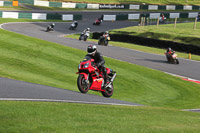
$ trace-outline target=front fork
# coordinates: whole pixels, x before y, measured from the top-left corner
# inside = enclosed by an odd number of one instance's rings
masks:
[[[89,83],[89,74],[83,73],[78,73],[84,75],[85,82],[85,86],[86,84],[88,87]]]

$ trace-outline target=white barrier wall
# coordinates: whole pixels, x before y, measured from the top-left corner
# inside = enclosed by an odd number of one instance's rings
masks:
[[[173,18],[177,18],[175,17],[179,18],[180,17],[180,13],[170,13],[170,16],[168,17]]]
[[[0,1],[0,6],[4,6],[4,1]]]
[[[183,10],[192,10],[192,6],[185,6],[184,5]]]
[[[3,12],[2,14],[2,18],[13,18],[18,19],[18,12]]]
[[[140,9],[140,5],[130,5],[129,9],[133,9],[138,10]]]
[[[139,19],[140,18],[140,14],[128,14],[128,20]]]
[[[32,19],[37,19],[46,20],[47,18],[47,14],[41,13],[32,13]]]
[[[40,6],[44,6],[49,7],[49,2],[47,1],[41,1],[35,0],[34,3],[34,5]]]
[[[87,4],[87,8],[90,9],[99,9],[99,4]]]
[[[158,5],[149,5],[148,8],[148,10],[158,10]]]
[[[189,13],[188,16],[188,18],[196,18],[198,16],[198,12],[192,12],[194,13]]]
[[[160,13],[150,13],[150,19],[156,19],[160,17]]]
[[[64,15],[62,16],[62,20],[73,20],[73,15],[72,14],[70,15]]]
[[[106,21],[115,21],[116,19],[116,15],[104,15],[103,20]]]
[[[167,5],[166,8],[166,10],[175,10],[176,8],[176,6],[174,5]]]
[[[76,8],[76,3],[67,3],[63,2],[62,5],[63,8]]]

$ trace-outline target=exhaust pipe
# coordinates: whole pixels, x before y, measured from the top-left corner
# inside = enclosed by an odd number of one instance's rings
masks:
[[[115,73],[112,78],[109,84],[105,86],[107,87],[104,88],[106,88],[111,85],[116,77],[116,73]]]

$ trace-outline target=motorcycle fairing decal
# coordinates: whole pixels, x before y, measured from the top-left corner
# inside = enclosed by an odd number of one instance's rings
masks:
[[[98,78],[100,79],[94,79],[94,83],[96,80],[98,82],[102,82],[103,80],[103,78]]]

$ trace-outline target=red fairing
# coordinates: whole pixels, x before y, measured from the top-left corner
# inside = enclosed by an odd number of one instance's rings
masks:
[[[107,72],[108,75],[111,71],[109,68],[106,68]]]
[[[106,90],[102,90],[103,83],[104,81],[103,76],[101,71],[101,74],[97,67],[96,65],[95,67],[94,60],[92,59],[88,60],[84,60],[84,61],[80,63],[78,71],[79,71],[78,74],[80,74],[84,75],[85,80],[90,80],[87,78],[92,78],[92,83],[89,89],[99,91],[104,91]],[[92,77],[88,77],[89,74]],[[110,69],[108,69],[109,71],[110,73]]]
[[[106,68],[108,75],[108,76],[105,83],[104,80],[103,72],[100,72],[100,71],[95,64],[93,59],[90,58],[92,57],[87,55],[82,62],[81,61],[78,67],[78,72],[75,73],[79,74],[77,80],[77,86],[80,92],[82,93],[86,93],[90,90],[92,90],[96,91],[101,92],[104,97],[111,97],[113,94],[114,89],[113,84],[113,82],[116,76],[116,72],[111,69],[107,68]]]

